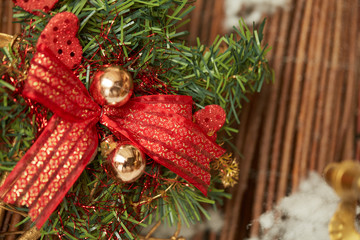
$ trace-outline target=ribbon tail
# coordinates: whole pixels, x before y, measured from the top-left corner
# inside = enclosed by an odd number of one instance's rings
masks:
[[[32,146],[18,163],[0,188],[0,197],[5,203],[20,205],[25,205],[29,207],[29,215],[39,229],[43,225],[58,205],[84,169],[89,161],[94,157],[97,149],[98,141],[94,122],[88,121],[81,123],[74,123],[66,121],[55,115],[54,115],[43,132]]]

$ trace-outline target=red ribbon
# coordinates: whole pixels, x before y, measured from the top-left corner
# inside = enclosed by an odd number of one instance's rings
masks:
[[[64,197],[84,169],[86,165],[96,154],[98,144],[96,124],[99,121],[110,129],[116,136],[121,137],[125,136],[151,158],[185,179],[206,195],[208,186],[210,182],[210,171],[209,166],[210,160],[220,157],[225,151],[214,142],[203,132],[201,128],[192,122],[192,98],[188,96],[162,95],[145,96],[133,98],[121,108],[100,107],[94,102],[85,87],[77,77],[43,45],[39,45],[37,52],[31,62],[28,79],[24,89],[24,95],[43,104],[53,111],[54,115],[40,136],[16,166],[0,189],[0,196],[6,203],[29,206],[29,216],[36,221],[36,226],[40,228]]]

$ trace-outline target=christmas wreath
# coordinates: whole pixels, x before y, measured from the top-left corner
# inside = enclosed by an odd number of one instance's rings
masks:
[[[199,42],[197,46],[188,46],[182,38],[187,33],[177,31],[185,23],[184,18],[194,7],[185,0],[124,0],[120,1],[74,0],[53,1],[17,0],[13,15],[22,24],[22,32],[16,36],[6,36],[1,40],[3,56],[1,68],[1,134],[0,169],[4,180],[0,192],[3,208],[25,215],[23,222],[34,221],[33,235],[45,237],[54,235],[64,239],[121,239],[150,238],[139,235],[141,228],[158,221],[173,225],[194,223],[209,215],[204,205],[222,203],[223,197],[230,197],[223,188],[235,185],[238,173],[237,164],[231,153],[230,140],[236,129],[231,127],[239,123],[238,115],[247,94],[260,90],[264,81],[272,78],[265,55],[269,48],[261,44],[264,24],[251,31],[241,22],[234,34],[217,38],[211,46],[206,47]]]

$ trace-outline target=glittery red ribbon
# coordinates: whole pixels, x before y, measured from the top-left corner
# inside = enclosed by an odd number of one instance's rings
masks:
[[[102,109],[93,101],[85,87],[77,77],[43,45],[39,45],[38,51],[32,59],[27,82],[24,89],[24,95],[43,104],[53,111],[54,115],[44,131],[16,166],[0,189],[0,197],[7,203],[29,206],[29,216],[36,221],[36,226],[40,228],[64,197],[84,169],[86,165],[95,155],[98,144],[96,124],[99,120],[118,136],[125,136],[153,159],[185,179],[205,194],[210,183],[209,162],[223,154],[224,150],[215,143],[203,132],[201,128],[192,122],[192,98],[187,96],[158,95],[138,97],[132,99],[126,104],[120,108],[112,108],[106,107]]]
[[[156,95],[134,98],[121,108],[111,108],[105,107],[100,122],[105,125],[116,135],[120,134],[126,137],[153,159],[185,179],[191,183],[206,195],[211,176],[209,166],[210,161],[222,155],[225,151],[207,137],[199,126],[192,122],[192,98],[188,96]]]

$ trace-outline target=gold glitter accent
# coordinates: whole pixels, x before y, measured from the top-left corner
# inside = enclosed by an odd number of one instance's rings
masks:
[[[230,153],[226,153],[218,159],[212,162],[211,164],[211,168],[218,171],[222,182],[225,188],[226,187],[232,187],[236,184],[237,184],[239,176],[239,170],[238,163],[236,159],[237,158],[232,158],[232,154]]]

